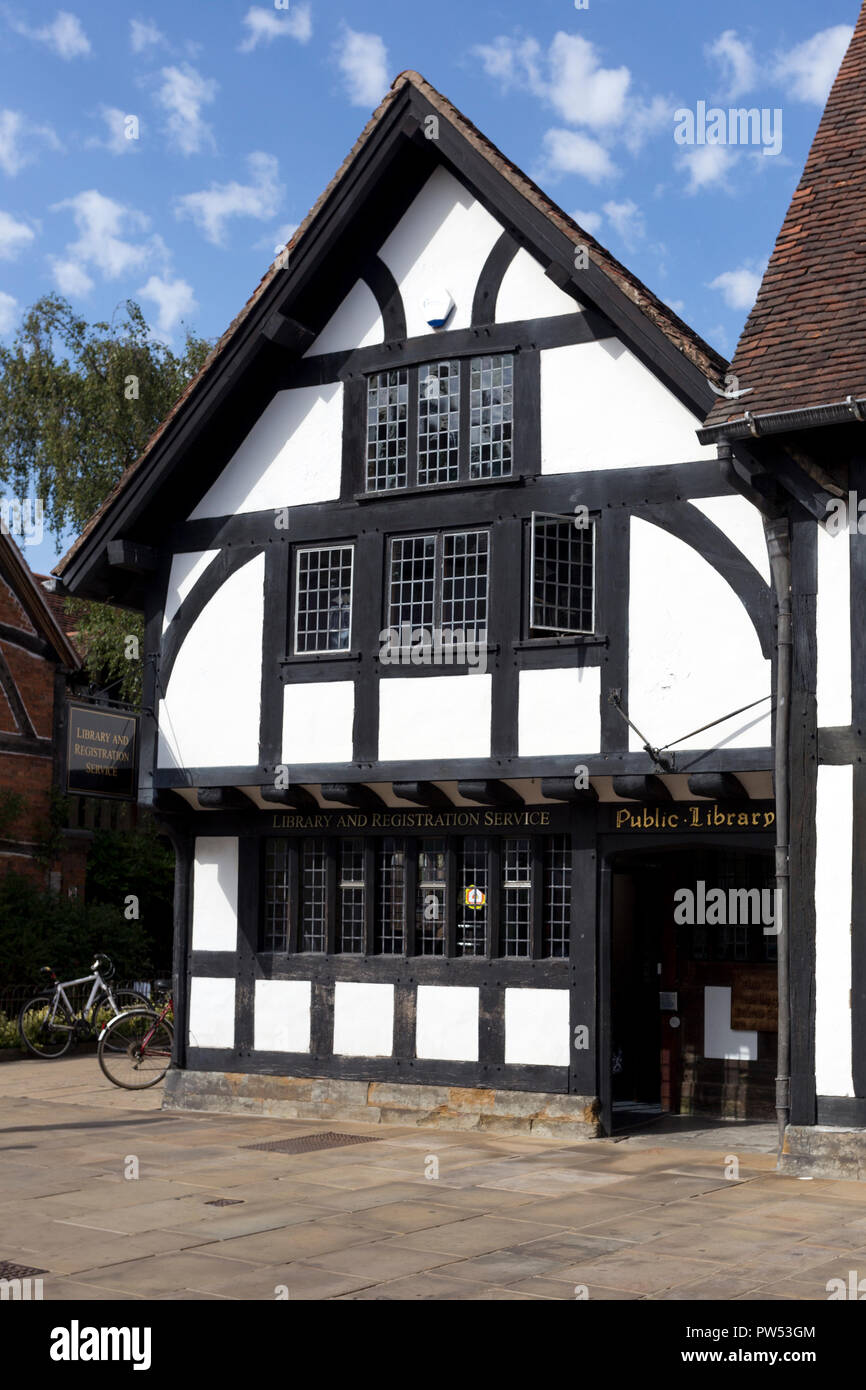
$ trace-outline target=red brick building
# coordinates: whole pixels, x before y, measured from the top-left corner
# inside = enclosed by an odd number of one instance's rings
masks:
[[[81,672],[81,657],[55,615],[48,598],[10,536],[0,533],[0,875],[15,871],[64,893],[83,893],[88,836],[63,830],[45,852],[51,824],[52,792],[60,787],[61,732],[67,688]]]

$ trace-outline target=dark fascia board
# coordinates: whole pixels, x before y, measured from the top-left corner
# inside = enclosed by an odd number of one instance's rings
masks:
[[[79,551],[60,572],[70,592],[87,596],[91,577],[104,562],[108,543],[129,534],[148,497],[165,481],[176,459],[222,402],[226,385],[246,368],[267,339],[265,331],[276,315],[290,319],[292,303],[302,294],[352,220],[354,212],[403,140],[421,139],[427,145],[435,143],[444,162],[472,189],[522,245],[532,246],[545,265],[559,265],[580,300],[590,304],[606,316],[628,347],[698,418],[705,418],[715,398],[704,375],[590,258],[587,269],[574,268],[574,245],[546,216],[511,186],[507,179],[411,86],[404,88],[343,177],[290,258],[288,268],[276,274],[221,353],[221,357],[155,445],[150,459],[131,479]],[[439,140],[428,143],[420,130],[427,115],[439,116]]]
[[[221,403],[227,382],[240,373],[267,340],[263,331],[276,313],[289,318],[291,302],[302,293],[332,247],[336,245],[362,194],[359,190],[372,181],[397,144],[410,137],[404,125],[409,90],[408,86],[396,99],[365,147],[361,150],[289,260],[289,267],[278,273],[256,303],[251,306],[243,324],[221,352],[220,359],[154,447],[150,459],[133,477],[68,565],[61,565],[62,580],[69,592],[86,596],[89,577],[104,563],[108,543],[129,533],[148,496],[165,481],[178,453],[183,451]]]
[[[829,425],[850,423],[852,419],[862,423],[866,420],[866,398],[854,398],[849,396],[846,400],[791,410],[753,414],[747,410],[741,418],[705,427],[697,431],[699,441],[704,444],[763,437],[775,434],[789,434]]]

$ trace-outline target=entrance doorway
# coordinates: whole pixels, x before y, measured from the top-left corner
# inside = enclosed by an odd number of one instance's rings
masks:
[[[611,1086],[614,1131],[655,1123],[663,1116],[703,1116],[721,1120],[772,1120],[774,1116],[777,1015],[773,856],[770,851],[702,845],[691,848],[637,850],[618,853],[611,858],[611,1000],[610,1004]]]

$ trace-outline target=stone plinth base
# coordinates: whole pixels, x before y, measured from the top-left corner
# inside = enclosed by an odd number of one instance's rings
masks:
[[[270,1117],[322,1121],[376,1123],[484,1131],[580,1141],[599,1136],[599,1101],[593,1097],[487,1089],[262,1075],[258,1074],[170,1070],[166,1077],[163,1108],[169,1110],[197,1110],[227,1113],[259,1114]]]
[[[866,1181],[866,1130],[837,1128],[828,1126],[789,1126],[786,1130],[783,1150],[779,1164],[779,1171],[796,1176],[807,1176]]]

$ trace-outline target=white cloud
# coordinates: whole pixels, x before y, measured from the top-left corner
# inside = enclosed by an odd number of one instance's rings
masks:
[[[152,21],[140,21],[133,18],[130,22],[130,46],[133,52],[140,53],[151,47],[166,45],[166,40],[163,34]]]
[[[214,145],[212,130],[202,117],[202,107],[214,101],[218,86],[215,80],[205,78],[189,64],[163,68],[161,72],[162,84],[156,95],[156,101],[169,114],[165,128],[172,146],[185,155],[197,153],[204,147]]]
[[[707,46],[705,50],[707,57],[716,61],[721,70],[722,76],[727,85],[725,94],[728,99],[734,99],[753,89],[757,81],[758,69],[750,43],[739,38],[735,30],[726,30],[711,44]]]
[[[777,81],[787,86],[789,95],[799,100],[823,107],[843,57],[854,31],[850,25],[838,25],[816,33],[809,39],[776,57],[773,75]]]
[[[25,223],[17,220],[12,216],[4,211],[0,211],[0,259],[10,260],[15,258],[19,252],[30,246],[34,239],[34,233],[31,227]]]
[[[763,277],[766,262],[762,267],[757,270],[744,266],[722,273],[709,283],[708,287],[722,292],[726,305],[730,308],[738,310],[749,310],[754,303]]]
[[[619,125],[625,117],[627,94],[632,75],[627,67],[612,69],[602,68],[594,45],[580,36],[557,32],[549,49],[550,79],[547,91],[549,100],[560,115],[570,124],[583,124],[595,128]]]
[[[254,243],[255,249],[266,251],[272,256],[277,254],[287,246],[296,231],[299,224],[286,222],[277,227],[275,231],[262,237]]]
[[[698,146],[683,152],[676,161],[677,168],[684,171],[688,174],[689,181],[685,191],[691,196],[708,188],[716,187],[725,191],[731,191],[726,177],[739,158],[739,152],[722,145]]]
[[[5,109],[0,112],[0,167],[10,176],[15,176],[23,167],[35,161],[38,147],[42,145],[57,150],[62,149],[61,144],[53,129],[46,125],[38,125],[32,122],[19,111]]]
[[[233,217],[249,217],[265,221],[275,216],[284,193],[284,188],[278,181],[278,160],[273,156],[259,151],[250,155],[247,161],[250,172],[250,183],[242,184],[235,181],[225,184],[212,183],[209,189],[184,195],[176,200],[175,212],[179,218],[189,217],[200,227],[208,241],[216,245],[223,244],[226,222]]]
[[[614,230],[628,247],[632,246],[645,235],[645,224],[643,216],[637,204],[631,198],[621,202],[609,201],[604,204],[603,211]]]
[[[307,43],[312,35],[311,13],[309,4],[292,4],[288,10],[277,11],[256,6],[250,8],[242,21],[248,32],[247,36],[239,46],[239,52],[252,52],[261,42],[270,43],[274,38],[291,37],[302,43]]]
[[[59,11],[52,22],[40,28],[33,28],[22,21],[10,19],[10,24],[15,32],[39,42],[44,43],[58,56],[67,61],[91,53],[91,45],[78,18],[70,12]]]
[[[352,105],[366,107],[377,106],[388,89],[387,48],[379,35],[361,33],[345,27],[341,38],[335,45],[336,61],[343,75],[347,94]]]
[[[583,176],[593,183],[598,183],[605,179],[615,177],[619,172],[606,148],[597,141],[580,132],[562,129],[551,129],[546,132],[543,138],[546,175],[575,174]]]
[[[599,212],[575,210],[572,214],[572,218],[580,227],[591,235],[595,236],[601,228],[603,220],[602,216]]]
[[[152,274],[146,284],[135,291],[136,295],[157,305],[156,331],[163,336],[170,337],[176,327],[186,315],[190,314],[198,307],[193,290],[187,281],[180,278],[171,280]]]
[[[55,280],[62,292],[68,295],[83,295],[93,288],[94,280],[91,271],[100,273],[103,279],[112,280],[134,271],[139,271],[155,259],[164,263],[167,257],[165,245],[159,236],[151,236],[143,241],[131,241],[130,234],[146,232],[150,224],[147,217],[135,209],[119,203],[91,188],[53,206],[52,211],[71,211],[79,236],[67,245],[62,256],[50,258]]]
[[[539,95],[544,95],[545,89],[539,64],[541,50],[538,42],[532,37],[520,40],[498,35],[490,45],[478,45],[471,51],[480,58],[487,76],[497,79],[507,88],[514,86],[527,88]]]
[[[100,109],[100,115],[106,127],[106,136],[104,140],[94,137],[87,141],[88,147],[103,148],[116,155],[122,155],[136,151],[139,146],[139,140],[127,138],[126,125],[128,114],[120,109],[102,105]]]
[[[69,297],[82,297],[88,294],[93,288],[94,282],[80,264],[72,260],[52,257],[50,261],[57,286],[63,295]]]
[[[19,308],[17,300],[6,292],[0,291],[0,334],[7,334],[16,326],[18,318]]]

